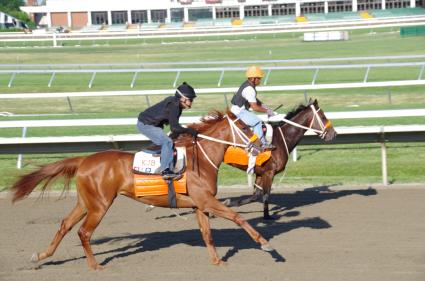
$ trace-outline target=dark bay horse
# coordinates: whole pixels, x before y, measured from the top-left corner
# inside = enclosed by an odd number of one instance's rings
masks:
[[[168,207],[168,195],[158,196],[135,197],[133,182],[132,165],[134,154],[120,151],[106,151],[87,156],[70,158],[46,165],[33,172],[22,176],[12,187],[13,195],[13,202],[24,198],[32,192],[38,184],[43,182],[42,191],[46,191],[50,183],[61,177],[65,179],[64,189],[69,188],[70,179],[76,177],[77,201],[76,206],[62,221],[60,227],[53,240],[45,251],[33,254],[32,261],[37,262],[53,255],[62,239],[71,229],[75,224],[84,219],[78,233],[83,246],[89,268],[94,269],[102,269],[95,259],[91,248],[90,241],[93,233],[112,204],[117,195],[121,194],[146,204],[162,207]],[[200,230],[213,264],[222,264],[214,245],[211,232],[208,213],[233,221],[247,232],[254,241],[260,243],[262,249],[266,251],[273,250],[266,239],[261,236],[245,219],[215,198],[217,191],[217,170],[224,158],[224,153],[228,146],[236,143],[241,145],[252,144],[247,140],[254,135],[249,128],[240,121],[234,121],[235,117],[228,111],[226,116],[220,112],[215,111],[196,124],[189,125],[200,132],[199,136],[204,138],[197,141],[198,147],[202,149],[204,153],[197,153],[191,137],[182,134],[176,141],[176,146],[186,146],[187,154],[187,194],[176,194],[177,208],[195,208]],[[192,156],[196,153],[196,164],[192,160]],[[255,140],[254,145],[260,145],[259,140]]]
[[[233,200],[228,199],[223,203],[227,206],[238,206],[254,202],[262,197],[263,201],[263,219],[271,219],[269,212],[269,198],[274,176],[283,171],[286,167],[290,153],[300,141],[308,129],[312,129],[326,141],[330,141],[336,137],[336,132],[331,123],[326,117],[323,111],[319,106],[317,100],[309,102],[308,106],[301,105],[296,109],[286,115],[285,119],[289,120],[292,124],[283,121],[273,125],[273,135],[272,144],[276,146],[276,149],[272,151],[272,156],[262,167],[256,166],[254,172],[256,176],[254,192],[252,196],[243,200]],[[246,171],[247,166],[237,165],[231,165]]]

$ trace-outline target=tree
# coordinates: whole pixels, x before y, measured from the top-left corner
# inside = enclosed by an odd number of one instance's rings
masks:
[[[2,11],[20,20],[25,23],[25,24],[31,28],[35,26],[35,25],[30,19],[26,13],[20,10],[20,6],[26,5],[25,4],[23,0],[0,0],[0,11]]]

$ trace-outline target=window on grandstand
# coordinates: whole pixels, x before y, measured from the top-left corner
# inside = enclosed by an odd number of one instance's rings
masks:
[[[140,23],[147,23],[148,21],[147,15],[147,11],[145,10],[136,10],[131,12],[132,22],[133,24]]]
[[[93,25],[97,25],[108,24],[108,18],[106,10],[105,12],[92,12],[91,15],[92,19],[92,23]]]
[[[342,1],[328,2],[328,12],[337,12],[352,11],[352,2],[351,0],[349,1]]]
[[[195,21],[199,19],[212,19],[212,9],[210,6],[209,8],[191,9],[188,10],[189,21]]]
[[[385,0],[386,9],[397,8],[403,8],[410,7],[410,0]]]
[[[324,2],[311,2],[309,3],[301,3],[301,14],[324,13]]]
[[[216,18],[239,18],[240,16],[240,12],[239,7],[226,7],[222,8],[218,7],[216,9]]]
[[[416,0],[416,7],[425,7],[425,1],[423,0]]]
[[[127,17],[127,11],[112,11],[111,14],[112,20],[112,24],[126,24],[128,20]]]
[[[273,16],[284,15],[290,15],[295,14],[295,3],[290,3],[292,4],[278,4],[272,5],[272,14]]]
[[[358,0],[357,4],[358,10],[359,11],[363,11],[371,9],[381,9],[382,7],[382,1],[380,0]]]
[[[174,8],[170,9],[170,11],[171,15],[170,16],[171,19],[171,22],[183,22],[184,20],[184,9],[182,8]]]
[[[244,11],[244,13],[245,17],[249,17],[264,16],[268,16],[268,6],[264,5],[260,5],[262,6],[245,6]]]
[[[164,23],[167,17],[167,11],[166,9],[162,9],[160,10],[151,10],[151,18],[152,22],[157,22]]]

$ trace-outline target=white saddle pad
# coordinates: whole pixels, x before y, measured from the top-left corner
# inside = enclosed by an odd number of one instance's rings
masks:
[[[133,165],[133,170],[137,172],[145,173],[150,174],[160,174],[160,156],[156,154],[153,154],[142,151],[136,153],[134,158]],[[177,160],[174,168],[174,172],[178,172],[185,168],[186,151],[186,147],[177,147]]]

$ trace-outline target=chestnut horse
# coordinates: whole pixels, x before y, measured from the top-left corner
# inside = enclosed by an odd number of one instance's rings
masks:
[[[46,165],[31,173],[22,176],[12,187],[13,195],[13,202],[22,199],[32,192],[39,183],[44,182],[42,188],[43,192],[47,189],[48,185],[60,177],[65,177],[65,184],[64,189],[69,188],[70,179],[76,177],[77,204],[67,217],[62,220],[60,227],[51,243],[45,251],[33,254],[32,261],[37,262],[53,255],[62,239],[71,229],[75,224],[84,219],[78,233],[83,246],[89,268],[94,269],[102,269],[95,259],[91,248],[90,241],[92,235],[118,194],[124,195],[146,204],[162,207],[168,207],[168,195],[158,196],[135,197],[132,169],[134,154],[120,151],[105,151],[87,156],[70,158]],[[260,244],[262,249],[266,251],[273,250],[266,239],[257,232],[245,219],[215,198],[217,191],[217,178],[218,168],[223,160],[225,151],[229,145],[252,146],[248,139],[253,136],[252,132],[243,122],[231,120],[235,118],[229,111],[226,115],[216,111],[201,119],[200,123],[189,125],[198,131],[200,139],[196,142],[199,149],[203,151],[198,153],[192,142],[192,138],[186,135],[181,135],[176,141],[176,146],[186,146],[187,152],[187,194],[176,194],[177,208],[195,208],[200,230],[213,264],[222,264],[214,245],[210,228],[208,213],[233,221],[247,232],[252,239]],[[257,139],[253,144],[259,147],[260,143]],[[192,158],[194,152],[196,157]]]
[[[285,119],[290,121],[281,121],[273,125],[273,135],[272,144],[277,147],[272,152],[271,158],[260,167],[256,166],[254,172],[256,176],[253,195],[247,199],[241,200],[232,200],[228,199],[223,203],[229,207],[247,204],[258,200],[262,194],[263,204],[263,219],[271,219],[269,212],[269,197],[274,176],[284,170],[288,161],[289,153],[293,150],[303,137],[305,132],[310,129],[314,131],[326,141],[330,141],[336,137],[336,132],[331,123],[326,117],[323,111],[319,106],[317,100],[310,101],[307,106],[301,105],[296,109],[286,115]],[[247,170],[247,166],[237,165],[231,165],[243,170]]]

